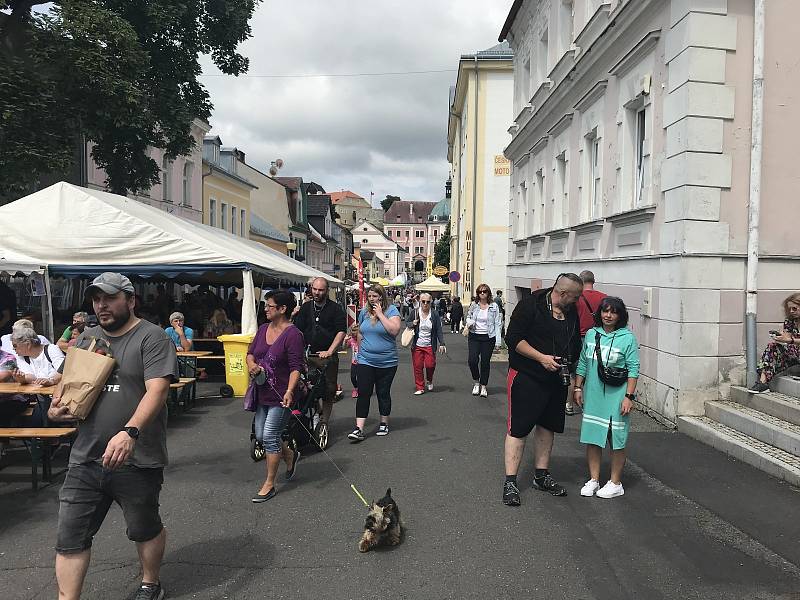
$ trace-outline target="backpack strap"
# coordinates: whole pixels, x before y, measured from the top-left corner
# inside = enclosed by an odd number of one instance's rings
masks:
[[[45,344],[43,347],[43,351],[45,355],[46,358],[51,365],[53,365],[53,361],[49,355],[48,348],[49,344]]]
[[[587,307],[590,313],[591,314],[593,314],[595,312],[593,308],[591,306],[587,298],[582,294],[581,297],[586,304]]]

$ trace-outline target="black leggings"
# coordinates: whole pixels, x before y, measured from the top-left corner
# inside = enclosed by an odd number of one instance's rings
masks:
[[[379,414],[387,418],[391,412],[391,397],[390,392],[392,383],[397,370],[397,366],[385,368],[380,368],[359,364],[356,370],[356,374],[358,382],[358,398],[356,404],[356,418],[367,418],[369,411],[371,397],[374,387],[378,402]]]
[[[358,389],[358,382],[357,373],[358,363],[351,363],[350,376],[351,382],[354,389]]]
[[[473,381],[477,381],[484,386],[488,384],[490,368],[490,361],[493,350],[495,346],[495,337],[490,337],[486,334],[480,334],[470,333],[468,340],[468,362],[471,372]],[[479,357],[480,359],[480,369],[479,366]]]

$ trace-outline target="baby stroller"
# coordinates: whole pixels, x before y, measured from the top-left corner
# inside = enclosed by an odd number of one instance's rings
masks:
[[[317,447],[323,451],[328,445],[328,426],[320,422],[321,401],[325,392],[325,382],[324,371],[310,366],[301,376],[298,388],[296,401],[292,409],[291,419],[282,434],[282,438],[292,449],[296,451],[307,446],[312,442]],[[262,445],[257,439],[255,433],[255,414],[251,426],[251,458],[256,462],[265,459],[265,451]]]

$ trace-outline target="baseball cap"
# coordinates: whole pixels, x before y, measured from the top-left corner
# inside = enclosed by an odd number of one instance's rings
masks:
[[[96,277],[91,284],[86,290],[85,295],[88,296],[98,291],[112,295],[122,291],[131,293],[135,293],[134,287],[129,278],[119,273],[109,272],[105,272]]]

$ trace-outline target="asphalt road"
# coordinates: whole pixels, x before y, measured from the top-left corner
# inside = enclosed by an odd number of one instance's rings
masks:
[[[348,394],[334,409],[330,457],[346,475],[346,482],[323,453],[310,453],[300,463],[295,481],[280,485],[277,497],[259,506],[249,502],[264,477],[264,464],[249,459],[250,414],[242,411],[240,399],[202,399],[194,410],[171,420],[169,435],[170,462],[162,495],[162,515],[170,536],[161,576],[170,598],[268,598],[305,599],[421,598],[738,599],[800,599],[800,492],[637,414],[629,445],[630,460],[624,475],[625,496],[611,500],[579,497],[578,490],[587,477],[582,448],[578,441],[579,417],[568,418],[568,432],[557,437],[551,471],[570,490],[567,498],[555,498],[530,488],[532,474],[529,448],[520,478],[523,506],[516,508],[502,506],[502,446],[505,426],[504,363],[493,363],[489,399],[472,398],[464,338],[448,334],[449,358],[440,359],[433,393],[414,397],[408,351],[401,349],[401,364],[393,388],[393,412],[389,437],[374,437],[378,419],[369,419],[367,441],[354,446],[345,439],[355,413],[343,354],[340,378]],[[12,465],[0,471],[0,598],[54,598],[53,549],[59,484],[31,492],[20,452],[8,456]],[[139,575],[134,545],[126,540],[121,512],[114,506],[96,538],[84,598],[127,598],[137,587]],[[369,499],[379,498],[390,485],[408,528],[402,546],[361,555],[356,549],[366,510],[348,486],[351,481]]]

